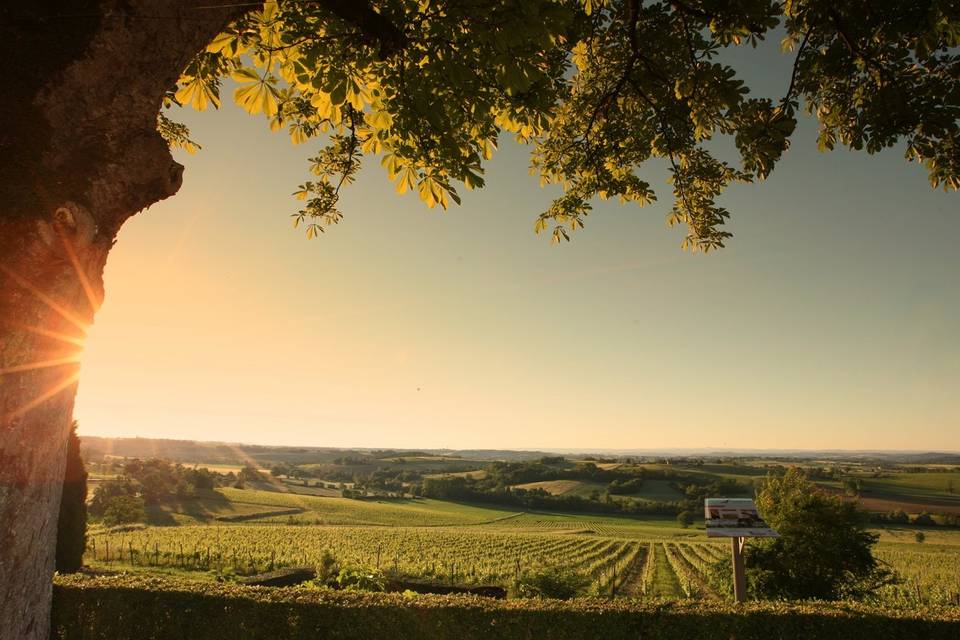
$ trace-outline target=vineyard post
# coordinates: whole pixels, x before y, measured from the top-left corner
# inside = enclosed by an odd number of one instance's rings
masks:
[[[105,540],[105,556],[106,554],[105,563],[109,563],[110,558],[109,549],[109,539]]]
[[[746,598],[746,588],[745,569],[743,555],[743,550],[745,543],[745,537],[731,537],[732,558],[734,582],[734,596],[735,602],[740,603],[744,602]]]
[[[159,551],[158,542],[155,542],[155,565],[159,566]]]

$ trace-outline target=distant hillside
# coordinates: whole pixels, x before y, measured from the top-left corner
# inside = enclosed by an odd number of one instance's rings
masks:
[[[670,450],[637,449],[609,450],[573,449],[517,450],[495,449],[397,449],[273,446],[233,443],[145,438],[112,438],[83,435],[81,447],[85,456],[94,459],[109,455],[124,457],[162,457],[173,461],[212,464],[242,464],[246,462],[267,463],[312,464],[327,463],[339,458],[355,456],[373,458],[421,455],[480,461],[512,461],[531,460],[562,453],[576,457],[591,456],[599,460],[633,458],[667,458],[680,461],[687,459],[721,459],[738,458],[787,463],[809,461],[849,461],[864,465],[915,464],[960,466],[960,453],[950,452],[891,451],[793,450],[738,450],[732,449]]]
[[[472,460],[496,460],[511,461],[535,459],[548,454],[538,451],[418,449],[353,449],[323,447],[267,446],[250,444],[143,438],[113,438],[93,436],[81,436],[81,453],[88,459],[96,460],[108,456],[139,458],[158,457],[182,463],[225,464],[244,464],[248,462],[264,465],[269,463],[308,464],[329,463],[339,458],[358,457],[374,459],[417,455]]]

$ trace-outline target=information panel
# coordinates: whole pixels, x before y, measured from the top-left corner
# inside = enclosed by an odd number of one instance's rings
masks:
[[[752,499],[707,498],[705,502],[705,520],[707,537],[779,537],[778,533],[772,529],[760,516]]]

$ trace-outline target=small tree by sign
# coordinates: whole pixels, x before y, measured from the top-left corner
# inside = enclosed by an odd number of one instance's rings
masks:
[[[743,559],[743,548],[747,537],[776,537],[780,536],[761,517],[752,499],[708,498],[705,502],[705,520],[707,537],[731,537],[734,592],[735,599],[737,603],[745,601],[746,589],[745,569]]]

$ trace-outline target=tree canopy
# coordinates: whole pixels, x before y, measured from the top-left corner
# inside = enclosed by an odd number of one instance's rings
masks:
[[[429,207],[460,201],[458,187],[483,187],[483,162],[491,158],[501,131],[532,147],[531,171],[544,184],[560,185],[563,194],[536,218],[535,229],[559,241],[583,225],[595,196],[645,205],[658,197],[638,169],[653,158],[666,164],[674,202],[666,222],[687,225],[686,248],[706,251],[723,246],[730,234],[722,227],[730,215],[717,199],[730,184],[765,179],[789,146],[800,108],[818,118],[820,150],[843,146],[872,153],[904,142],[906,158],[925,164],[933,187],[960,189],[960,56],[960,2],[949,0],[682,0],[371,0],[271,1],[235,21],[192,61],[164,103],[219,107],[222,80],[229,77],[239,83],[233,100],[250,113],[265,115],[272,130],[286,130],[295,144],[320,137],[323,146],[310,161],[311,177],[294,194],[305,203],[293,220],[312,237],[343,217],[337,203],[341,188],[353,180],[365,156],[376,155],[399,193],[414,189]],[[723,54],[730,47],[753,46],[772,37],[794,61],[782,96],[755,97]],[[160,130],[172,144],[194,150],[188,131],[161,113]],[[724,158],[709,141],[724,135],[734,142],[738,158]]]
[[[832,600],[847,597],[861,597],[893,579],[890,572],[884,569],[872,555],[872,548],[879,536],[868,531],[868,514],[856,504],[825,493],[808,480],[800,468],[790,468],[782,478],[767,477],[757,494],[757,505],[765,520],[780,534],[779,538],[765,540],[747,547],[746,560],[751,589],[757,596],[769,598],[806,599],[812,598]]]

